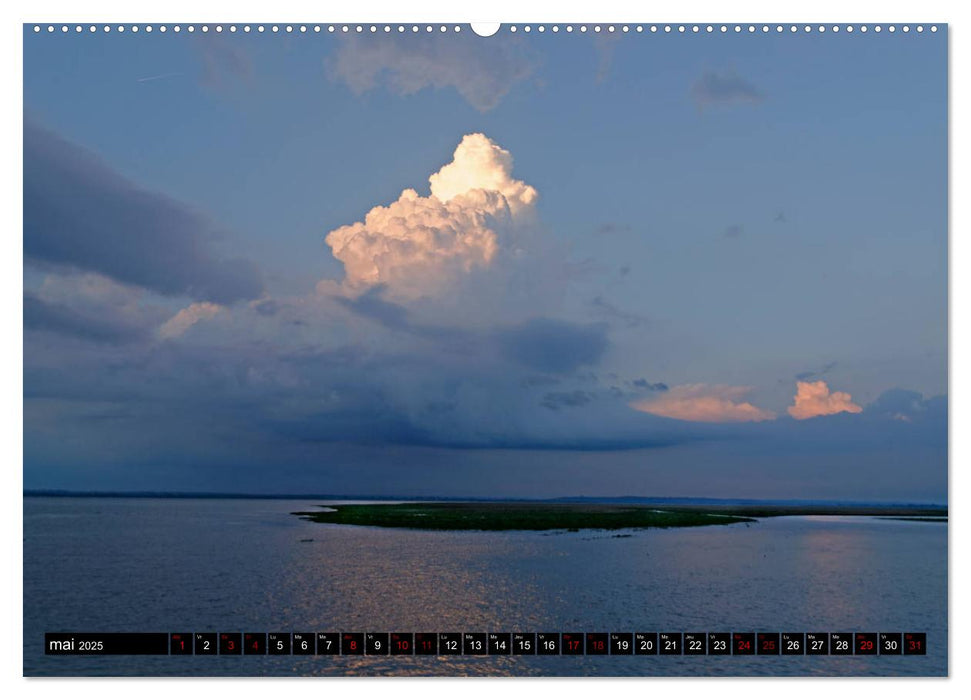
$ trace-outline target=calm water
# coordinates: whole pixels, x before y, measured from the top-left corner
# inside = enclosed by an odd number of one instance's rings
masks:
[[[303,522],[288,513],[313,509],[313,501],[24,498],[24,672],[28,675],[435,675],[943,675],[947,673],[947,525],[860,518],[791,517],[762,520],[759,524],[632,532],[629,538],[603,533],[444,533],[347,527]],[[927,631],[927,657],[202,657],[44,657],[43,633],[57,631],[834,631]]]

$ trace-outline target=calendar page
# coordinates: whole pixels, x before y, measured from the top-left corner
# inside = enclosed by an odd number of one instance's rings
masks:
[[[23,38],[23,675],[34,676],[947,676],[948,668],[948,29],[947,23],[330,23],[307,22],[26,22]]]

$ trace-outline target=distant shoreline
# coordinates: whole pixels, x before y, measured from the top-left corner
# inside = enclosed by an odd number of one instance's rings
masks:
[[[689,527],[758,522],[755,518],[800,515],[882,516],[889,519],[946,522],[946,510],[923,508],[828,507],[706,506],[681,506],[661,508],[630,504],[489,502],[413,503],[400,504],[349,504],[321,505],[322,511],[298,511],[291,514],[312,522],[376,527],[458,531],[562,530],[575,531],[590,529],[602,530]]]
[[[753,516],[770,517],[774,515],[866,515],[947,517],[948,505],[931,502],[833,500],[823,499],[743,499],[692,497],[607,496],[598,497],[574,496],[539,498],[449,496],[436,496],[408,494],[392,495],[306,493],[282,494],[207,492],[119,491],[85,491],[24,489],[23,498],[89,498],[156,499],[267,500],[306,500],[323,502],[344,501],[371,501],[381,503],[403,502],[456,504],[461,503],[577,504],[654,506],[669,509],[703,510],[713,513],[735,513]]]

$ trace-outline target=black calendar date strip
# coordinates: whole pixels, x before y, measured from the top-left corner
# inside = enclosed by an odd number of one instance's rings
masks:
[[[76,656],[99,655],[164,655],[169,653],[169,643],[170,635],[166,633],[45,633],[45,654],[50,655],[71,655]]]
[[[472,656],[575,655],[650,656],[677,655],[740,656],[866,655],[883,656],[906,655],[926,655],[926,633],[811,632],[807,633],[777,632],[594,632],[490,633],[468,632],[438,633],[384,632],[268,632],[96,633],[60,632],[45,634],[45,654],[68,656],[111,655],[198,655],[243,656],[289,655],[430,656],[468,655]]]

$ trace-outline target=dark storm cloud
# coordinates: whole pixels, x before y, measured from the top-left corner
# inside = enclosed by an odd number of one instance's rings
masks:
[[[23,297],[23,321],[25,330],[50,332],[95,342],[114,344],[119,344],[136,341],[147,336],[147,328],[133,325],[125,320],[109,317],[102,314],[97,315],[86,313],[58,304],[45,301],[26,292]]]
[[[259,271],[250,261],[218,258],[209,250],[208,241],[215,231],[211,221],[178,201],[140,188],[111,169],[95,154],[27,121],[24,130],[24,253],[26,261],[91,271],[168,296],[183,296],[224,304],[258,297],[264,288]]]
[[[692,97],[699,108],[716,105],[729,105],[743,103],[758,103],[764,99],[764,95],[755,85],[734,73],[729,71],[721,72],[707,71],[695,82],[691,89]]]
[[[427,430],[417,425],[407,417],[376,404],[366,408],[322,414],[313,419],[281,422],[272,426],[275,432],[282,437],[310,443],[340,443],[360,445],[433,445],[437,442]]]
[[[578,324],[547,318],[537,318],[503,329],[496,334],[502,352],[505,357],[531,369],[556,373],[564,373],[572,371],[583,365],[593,365],[599,361],[608,347],[605,324]]]
[[[269,354],[261,342],[228,341],[217,345],[128,344],[122,354],[106,343],[65,343],[60,339],[31,332],[24,370],[25,459],[30,463],[35,486],[44,486],[37,474],[69,474],[79,464],[92,466],[75,480],[116,470],[121,474],[143,474],[153,487],[180,488],[189,483],[169,470],[182,464],[194,474],[225,474],[215,490],[232,490],[238,479],[261,480],[274,488],[321,491],[321,479],[339,478],[347,493],[373,493],[382,487],[370,472],[377,459],[389,469],[408,469],[414,487],[441,494],[441,480],[422,471],[422,456],[441,449],[442,476],[472,492],[489,493],[495,480],[492,466],[473,467],[485,452],[503,449],[503,459],[519,465],[527,485],[534,476],[545,485],[558,477],[553,468],[540,477],[528,467],[551,451],[565,462],[583,453],[611,452],[597,457],[597,464],[610,465],[629,451],[661,448],[631,464],[634,471],[681,454],[680,448],[715,452],[694,453],[697,461],[673,462],[667,476],[659,472],[651,484],[670,484],[686,471],[703,480],[745,474],[752,461],[775,465],[764,474],[786,474],[784,484],[793,484],[789,466],[795,454],[807,464],[804,484],[816,483],[819,465],[833,459],[872,464],[874,450],[933,464],[946,457],[946,399],[926,399],[909,392],[889,392],[860,414],[839,414],[802,422],[785,418],[753,424],[698,424],[657,417],[629,409],[629,396],[601,384],[584,369],[568,374],[534,374],[491,354],[469,357],[434,349],[415,355],[379,342],[311,349],[301,344]],[[574,332],[548,332],[549,321],[518,326],[519,334],[544,340],[582,336],[583,325],[563,324]],[[663,382],[610,377],[633,392],[663,391]],[[903,476],[918,484],[927,479],[923,472]],[[480,337],[491,343],[491,331]]]
[[[580,428],[566,433],[524,429],[510,432],[497,430],[444,430],[443,426],[421,421],[383,405],[375,404],[355,411],[321,414],[304,419],[278,423],[272,427],[278,435],[286,439],[312,444],[350,444],[366,446],[423,447],[463,450],[592,451],[621,451],[667,447],[710,440],[719,430],[708,431],[692,426],[659,426],[648,417],[641,416],[641,429],[604,432]],[[571,407],[579,413],[595,399],[591,396],[588,401],[581,399]],[[444,412],[451,412],[456,408],[449,404]],[[442,413],[442,407],[436,404],[433,410]]]
[[[74,435],[85,444],[84,453],[102,454],[99,444],[112,443],[112,458],[125,454],[134,459],[148,450],[161,459],[189,455],[204,464],[216,450],[223,456],[275,461],[274,449],[280,445],[420,446],[464,450],[501,449],[589,451],[643,449],[707,439],[712,431],[630,411],[625,405],[585,391],[546,392],[545,401],[571,410],[554,419],[540,417],[531,393],[524,393],[519,382],[492,368],[478,375],[457,377],[449,366],[392,357],[353,346],[266,358],[255,348],[191,348],[163,344],[109,360],[89,349],[77,351],[73,367],[27,366],[24,373],[25,399],[36,431],[46,426]],[[91,413],[109,413],[124,420],[104,421],[103,427],[91,426]],[[65,460],[78,456],[80,447],[66,444]]]
[[[552,374],[570,373],[582,366],[597,364],[608,346],[605,324],[580,324],[542,317],[533,318],[516,325],[502,326],[480,331],[473,331],[454,326],[421,323],[413,319],[406,307],[382,298],[383,286],[376,286],[354,299],[336,296],[332,299],[341,306],[356,315],[370,320],[389,330],[404,332],[434,343],[442,350],[472,354],[492,365],[505,362]]]

